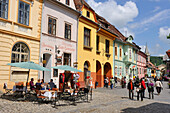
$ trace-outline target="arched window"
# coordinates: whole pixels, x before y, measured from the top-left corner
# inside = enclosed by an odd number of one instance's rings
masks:
[[[29,57],[30,53],[28,46],[24,43],[23,42],[19,42],[15,44],[12,49],[12,54],[11,63],[21,62],[25,62],[29,61]]]

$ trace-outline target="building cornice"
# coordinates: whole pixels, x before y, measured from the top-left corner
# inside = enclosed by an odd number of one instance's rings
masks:
[[[30,36],[18,33],[11,31],[0,29],[0,33],[2,33],[14,36],[21,37],[27,39],[38,41],[40,41],[40,39],[35,37]]]

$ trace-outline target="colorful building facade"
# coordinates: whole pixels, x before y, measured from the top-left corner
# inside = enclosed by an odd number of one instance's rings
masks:
[[[84,72],[80,73],[80,81],[84,81],[88,75],[88,73],[90,73],[92,78],[93,78],[93,85],[97,80],[99,88],[100,87],[103,87],[104,81],[104,77],[113,77],[113,66],[114,68],[113,61],[113,41],[117,35],[110,31],[109,32],[109,28],[105,28],[109,26],[109,24],[107,22],[102,24],[98,24],[101,22],[100,19],[104,19],[95,13],[95,11],[83,0],[74,0],[78,11],[81,11],[82,14],[79,19],[78,39],[78,58],[77,56],[78,64],[78,69],[80,69]]]
[[[144,52],[140,51],[138,51],[137,54],[137,64],[138,72],[138,76],[140,79],[144,77],[145,77],[146,71],[147,73],[146,68],[146,60],[147,56]]]
[[[77,46],[78,22],[78,18],[80,14],[78,11],[76,11],[75,5],[73,0],[66,1],[64,0],[57,1],[51,0],[47,0],[44,2],[43,13],[42,27],[41,48],[41,65],[47,68],[51,69],[51,70],[51,72],[41,72],[40,75],[40,79],[44,79],[45,82],[49,82],[52,78],[58,87],[59,83],[59,74],[65,72],[62,70],[52,69],[50,68],[52,67],[62,65],[69,65],[73,67],[73,63],[78,61],[77,60]]]
[[[10,63],[21,62],[32,61],[36,63],[39,63],[39,56],[40,40],[41,24],[42,4],[42,0],[2,0],[0,6],[5,8],[1,8],[0,21],[0,83],[7,83],[10,81],[17,82],[22,81],[26,81],[28,73],[28,69],[24,69],[8,66],[5,64]],[[38,71],[32,70],[30,72],[30,78],[38,79]]]

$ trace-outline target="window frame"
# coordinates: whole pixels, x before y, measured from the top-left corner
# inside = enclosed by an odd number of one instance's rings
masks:
[[[11,63],[25,62],[26,62],[26,61],[22,61],[22,55],[24,55],[24,58],[26,54],[27,56],[27,61],[29,61],[30,61],[30,50],[27,44],[23,42],[18,42],[14,44],[12,48],[11,57]],[[23,48],[22,44],[23,45],[28,48],[25,48],[29,50],[28,51],[27,53],[22,52],[22,46]],[[17,46],[18,43],[19,45],[19,51],[20,52],[16,51],[13,50],[15,46]],[[19,57],[18,59],[20,60],[16,61],[16,58],[14,58],[15,60],[15,62],[13,62],[13,55],[14,53],[15,57]],[[17,55],[18,56],[16,56],[16,55]]]
[[[120,48],[120,57],[122,57],[122,48]]]
[[[87,11],[86,14],[87,17],[90,18],[90,11]]]
[[[132,57],[131,53],[132,53],[130,48],[129,50],[129,58],[132,59]]]
[[[69,6],[70,4],[70,0],[66,0],[65,3],[65,4]]]
[[[115,56],[117,56],[117,46],[115,46]]]
[[[56,29],[57,23],[57,19],[50,16],[48,16],[48,29],[48,34],[56,36]],[[55,24],[55,34],[52,32],[54,32],[53,27]],[[52,25],[51,26],[51,34],[49,31],[50,26],[49,25]],[[49,19],[53,20],[52,21],[51,23],[50,21],[50,24],[49,23]],[[55,19],[55,23],[54,25],[54,21]]]
[[[69,58],[67,59],[70,60],[70,65],[68,66],[71,66],[71,58],[72,57],[71,53],[68,53],[64,52],[63,55],[63,65],[68,65],[67,63],[65,64],[65,57],[66,59],[65,54],[70,55],[69,57],[71,57]]]
[[[117,69],[119,68],[115,67],[115,75],[117,75],[118,71]]]
[[[71,30],[72,32],[72,28],[71,24],[65,23],[64,38],[66,39],[71,40],[71,34],[72,36]],[[68,38],[69,34],[69,30],[70,32],[70,38]],[[66,25],[67,27],[67,28],[71,27],[69,28],[71,29],[66,29]],[[66,31],[67,31],[67,32],[66,33]],[[66,37],[67,35],[67,38]]]
[[[91,46],[91,30],[85,27],[84,28],[84,46],[89,47]],[[85,33],[88,32],[90,33]]]
[[[100,40],[98,34],[96,37],[96,50],[99,51],[99,44]]]
[[[110,41],[106,39],[105,40],[105,52],[107,53],[111,52],[109,51],[110,47]]]
[[[29,26],[30,23],[30,7],[32,6],[29,3],[27,3],[21,0],[19,0],[19,4],[18,4],[18,23],[23,24],[23,25]],[[20,11],[22,11],[24,16],[26,13],[28,13],[27,17],[28,16],[28,20],[25,19],[25,16],[24,17],[22,17],[23,18],[23,20],[21,19],[23,21],[25,21],[25,23],[24,22],[20,22],[20,18],[21,18]],[[23,3],[24,4],[24,10],[23,11],[20,9],[20,3]],[[26,5],[28,5],[29,11],[27,11],[25,10]],[[28,24],[27,24],[27,21],[28,21]],[[24,19],[25,19],[25,20]]]
[[[9,0],[5,0],[7,1],[5,3],[2,1],[1,0],[1,5],[0,5],[1,7],[0,12],[1,10],[0,14],[0,18],[8,19],[8,14],[9,8],[8,10],[9,6]],[[5,4],[5,10],[7,11],[3,11],[3,7],[4,3]],[[4,12],[4,17],[2,17],[3,12]],[[6,16],[5,17],[5,15],[6,15]]]

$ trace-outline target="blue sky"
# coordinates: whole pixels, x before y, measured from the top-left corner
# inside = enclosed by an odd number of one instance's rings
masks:
[[[142,47],[142,51],[145,48],[146,42],[147,44],[151,55],[156,56],[166,55],[165,54],[165,52],[170,49],[170,40],[167,40],[166,37],[170,32],[170,0],[86,0],[87,2],[97,13],[105,18],[112,24],[117,28],[126,36],[133,35],[134,37],[134,42],[137,44]]]

